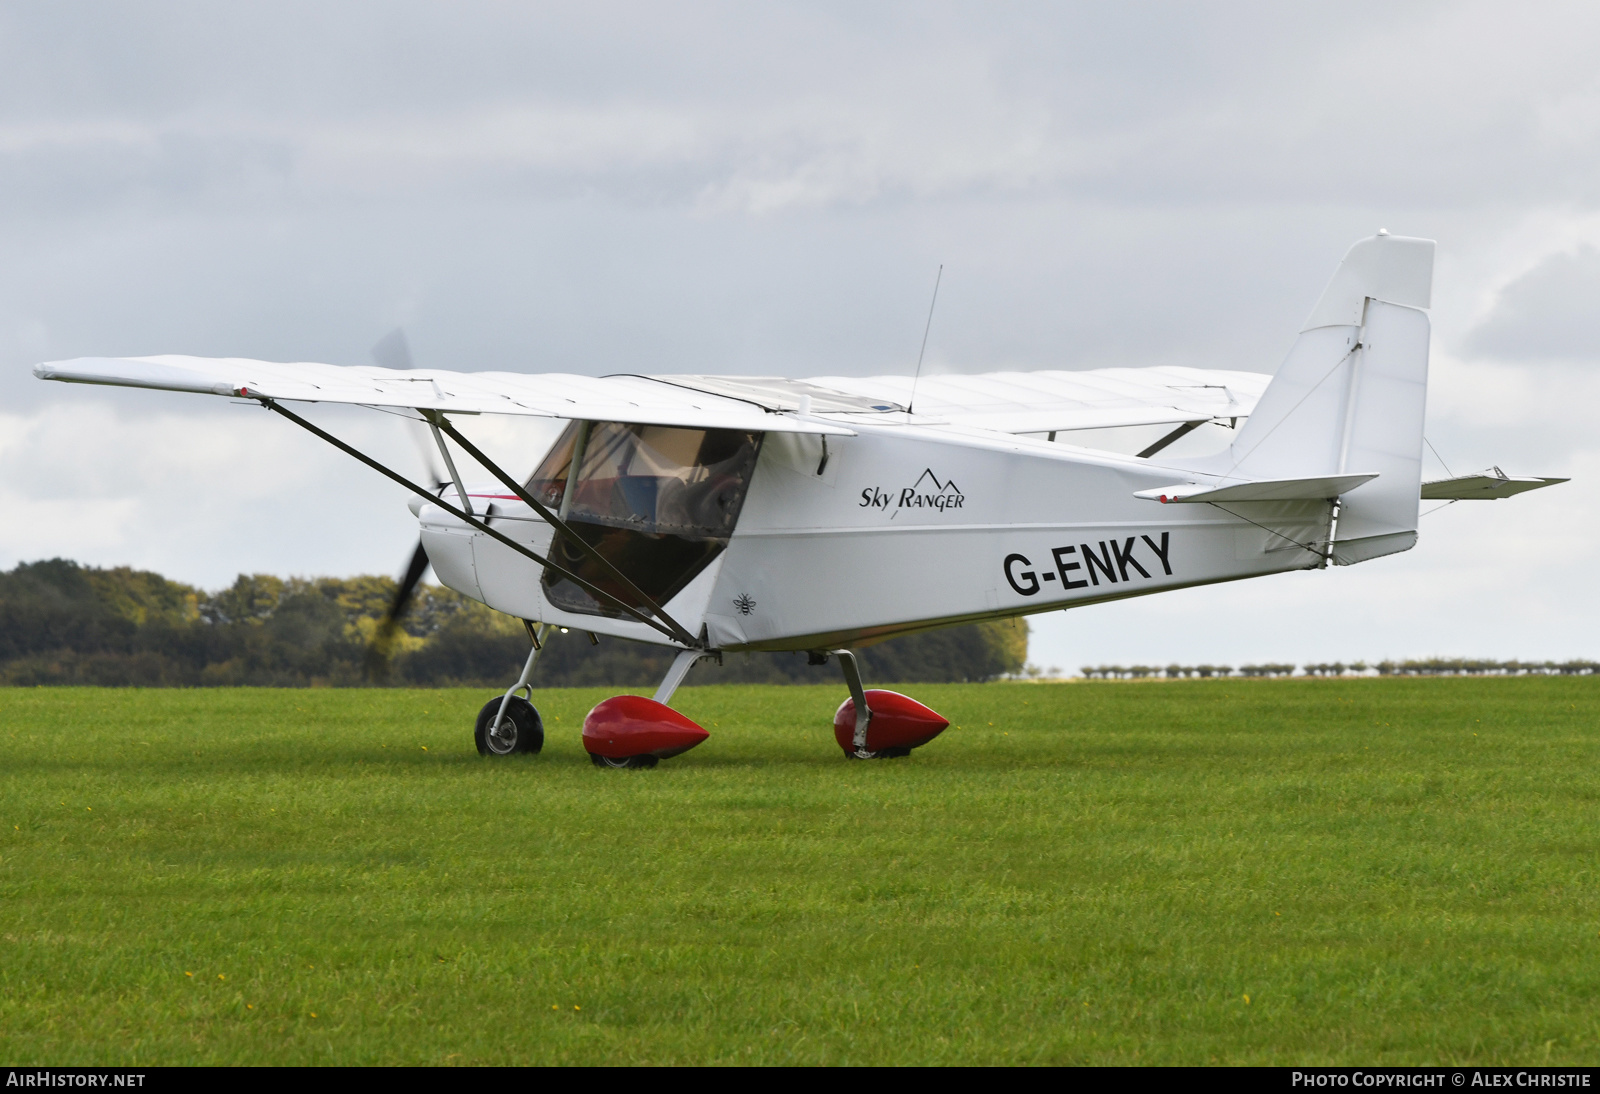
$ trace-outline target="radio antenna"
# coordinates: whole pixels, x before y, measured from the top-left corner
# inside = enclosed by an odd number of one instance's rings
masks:
[[[908,415],[912,413],[917,386],[924,357],[940,284],[942,280],[942,264],[939,265],[923,338],[911,389],[911,395],[906,408]]]

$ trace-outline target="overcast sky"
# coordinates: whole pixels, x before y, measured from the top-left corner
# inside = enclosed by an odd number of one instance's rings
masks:
[[[34,381],[32,364],[71,356],[170,353],[363,363],[376,340],[403,326],[418,364],[458,369],[819,374],[911,371],[936,267],[946,265],[927,367],[946,372],[1178,364],[1273,372],[1348,243],[1379,228],[1439,240],[1428,436],[1451,469],[1573,476],[1574,483],[1511,501],[1460,504],[1425,518],[1416,550],[1344,570],[1292,574],[1035,618],[1032,659],[1044,665],[1432,656],[1595,657],[1600,523],[1586,499],[1600,478],[1595,409],[1600,392],[1600,8],[1590,4],[472,4],[0,3],[0,567],[56,554],[99,565],[133,564],[214,589],[242,571],[308,575],[398,571],[416,540],[399,490],[259,409],[196,396],[102,390]],[[398,423],[375,414],[321,412],[321,418],[399,462],[417,459]],[[509,460],[532,466],[538,436],[503,428],[496,439]]]

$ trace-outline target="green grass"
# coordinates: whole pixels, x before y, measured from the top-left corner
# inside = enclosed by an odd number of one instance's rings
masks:
[[[958,725],[907,761],[845,762],[828,727],[843,688],[702,687],[681,691],[677,705],[713,732],[707,744],[652,771],[596,771],[579,746],[580,718],[602,691],[543,692],[549,739],[543,756],[481,761],[469,733],[482,692],[20,689],[0,690],[0,1059],[13,1064],[342,1063],[1595,1063],[1600,1060],[1600,781],[1600,679],[1529,678],[950,686],[908,688]]]

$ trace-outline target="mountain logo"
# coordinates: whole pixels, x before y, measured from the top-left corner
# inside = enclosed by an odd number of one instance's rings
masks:
[[[926,468],[911,486],[887,491],[880,487],[869,487],[862,490],[860,508],[870,508],[882,512],[890,512],[892,519],[904,510],[932,510],[942,513],[963,508],[965,497],[953,480],[941,480],[930,468]]]

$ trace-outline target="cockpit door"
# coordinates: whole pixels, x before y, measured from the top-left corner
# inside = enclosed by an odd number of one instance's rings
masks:
[[[737,430],[700,429],[611,422],[573,422],[529,481],[527,489],[543,502],[555,506],[574,533],[592,546],[658,605],[664,605],[724,550],[734,529],[748,489],[764,434]],[[553,560],[626,603],[646,608],[582,549],[558,534],[552,549]],[[574,613],[613,616],[622,614],[614,605],[603,604],[569,579],[547,569],[541,581],[547,597],[555,606]]]

